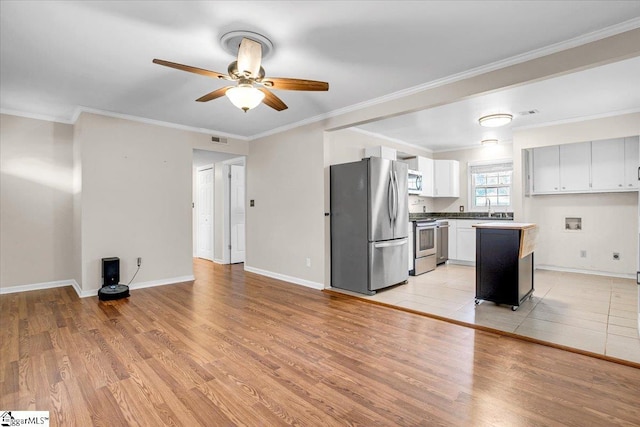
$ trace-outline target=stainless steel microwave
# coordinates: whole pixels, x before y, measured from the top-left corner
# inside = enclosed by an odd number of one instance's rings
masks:
[[[422,172],[413,170],[408,170],[408,194],[420,194],[423,188],[422,179]]]

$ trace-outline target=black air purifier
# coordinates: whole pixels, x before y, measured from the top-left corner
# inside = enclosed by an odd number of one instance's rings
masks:
[[[111,257],[109,258],[102,258],[102,273],[103,283],[101,288],[98,292],[99,300],[103,301],[120,299],[130,296],[129,287],[118,283],[120,279],[119,258],[117,257]]]

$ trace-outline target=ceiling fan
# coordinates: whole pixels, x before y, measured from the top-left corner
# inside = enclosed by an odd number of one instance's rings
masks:
[[[248,37],[242,37],[238,50],[237,59],[228,66],[228,75],[217,72],[154,58],[153,63],[214,78],[232,81],[237,84],[217,89],[197,99],[198,102],[207,102],[226,95],[234,105],[246,112],[250,109],[254,108],[262,102],[268,106],[278,111],[288,109],[287,105],[268,89],[308,91],[328,91],[329,86],[327,82],[291,78],[271,77],[265,77],[265,71],[261,64],[263,53],[263,44]],[[256,38],[270,42],[263,36],[256,34]]]

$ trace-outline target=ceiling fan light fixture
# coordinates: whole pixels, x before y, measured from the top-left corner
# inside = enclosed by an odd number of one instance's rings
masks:
[[[225,94],[234,105],[246,112],[251,109],[255,108],[257,106],[263,101],[265,94],[256,88],[249,84],[242,84],[228,89]]]
[[[513,117],[512,114],[500,113],[498,114],[493,114],[485,116],[479,118],[479,124],[484,127],[498,127],[503,126],[511,122]]]

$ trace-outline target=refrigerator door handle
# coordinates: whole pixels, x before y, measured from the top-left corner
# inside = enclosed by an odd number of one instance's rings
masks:
[[[392,247],[406,245],[408,241],[407,238],[403,238],[405,239],[402,239],[391,241],[376,243],[374,243],[374,248],[379,248]]]
[[[388,205],[388,209],[390,224],[390,226],[393,227],[393,199],[394,189],[393,176],[391,171],[389,171],[389,176],[388,193],[387,197],[388,197],[387,203]]]
[[[394,174],[395,184],[395,196],[394,217],[394,222],[397,221],[397,218],[399,206],[399,185],[398,180],[397,173],[394,169],[393,176]]]

